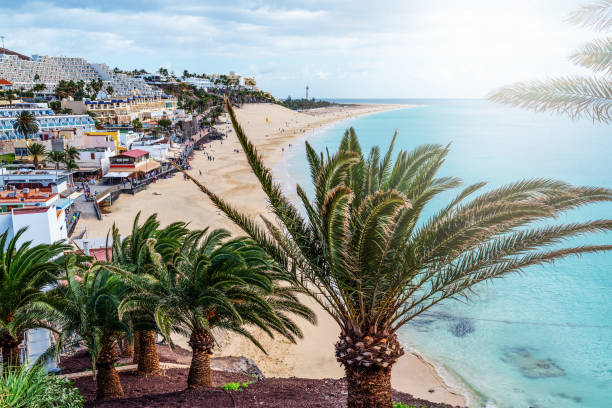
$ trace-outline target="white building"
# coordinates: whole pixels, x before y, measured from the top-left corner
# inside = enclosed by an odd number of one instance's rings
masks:
[[[169,144],[160,144],[140,145],[134,144],[132,148],[142,150],[149,152],[150,158],[161,161],[166,161],[168,157],[168,154],[170,146]]]
[[[13,125],[18,115],[23,111],[28,111],[34,114],[41,132],[45,131],[61,129],[79,129],[83,131],[90,131],[94,129],[94,120],[88,115],[57,115],[44,103],[24,103],[20,104],[16,104],[9,108],[4,107],[0,108],[0,139],[19,139],[24,137],[19,134],[13,129]]]
[[[0,187],[4,189],[9,186],[15,186],[19,188],[50,188],[53,193],[60,194],[67,190],[70,173],[64,170],[35,170],[27,168],[18,168],[12,169],[4,168],[0,168]]]
[[[78,171],[82,172],[85,169],[100,169],[102,174],[99,176],[101,176],[107,173],[110,167],[110,157],[114,156],[116,153],[115,149],[110,147],[92,147],[94,148],[79,149],[79,157],[75,161],[79,167]]]
[[[188,78],[183,78],[183,82],[193,85],[198,88],[201,89],[207,90],[217,88],[217,87],[213,82],[206,78],[190,77]]]
[[[161,90],[151,87],[143,79],[120,73],[114,73],[106,64],[92,64],[82,58],[72,57],[57,57],[34,55],[29,58],[22,56],[1,53],[0,58],[0,77],[12,83],[14,89],[22,89],[27,90],[31,89],[37,84],[45,84],[45,93],[53,93],[60,80],[72,81],[76,82],[81,81],[88,83],[93,80],[101,79],[104,84],[103,91],[109,86],[113,87],[113,96],[123,95],[130,96],[135,94],[148,96],[161,95]]]
[[[20,229],[27,228],[17,242],[18,246],[28,241],[32,241],[31,246],[42,244],[49,244],[68,238],[67,211],[72,204],[72,200],[60,198],[58,194],[50,189],[25,189],[20,190],[14,189],[0,191],[0,233],[8,232],[8,238],[12,239]],[[43,329],[27,330],[25,345],[29,363],[33,362],[52,345],[50,331]],[[55,369],[56,365],[54,360],[50,360],[47,365],[49,369]]]

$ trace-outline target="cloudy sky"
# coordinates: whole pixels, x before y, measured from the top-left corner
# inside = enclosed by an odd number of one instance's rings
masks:
[[[302,97],[307,83],[314,97],[398,97],[483,97],[493,88],[514,81],[583,72],[566,61],[568,54],[576,47],[592,37],[592,33],[563,22],[565,16],[586,0],[319,0],[283,1],[239,0],[207,1],[185,0],[78,0],[60,1],[0,0],[0,35],[4,35],[7,48],[26,54],[80,56],[91,62],[102,62],[125,69],[144,68],[151,71],[164,67],[179,73],[185,70],[208,73],[234,71],[241,74],[256,76],[259,87],[272,91],[277,97]]]

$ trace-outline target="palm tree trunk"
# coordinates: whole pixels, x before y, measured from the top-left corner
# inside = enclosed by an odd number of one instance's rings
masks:
[[[133,364],[138,364],[140,356],[140,346],[139,348],[140,342],[140,332],[135,332],[134,334],[133,347],[134,352],[133,355]]]
[[[188,343],[192,349],[192,359],[188,376],[188,388],[201,387],[213,387],[210,365],[210,358],[214,344],[212,337],[206,330],[197,330],[192,332]]]
[[[18,346],[2,346],[2,353],[3,363],[4,367],[19,367],[21,363],[20,360],[20,352]]]
[[[130,341],[126,338],[122,338],[122,357],[128,357],[126,358],[133,357],[134,355],[134,340]]]
[[[19,345],[23,340],[23,336],[17,339],[7,333],[3,333],[5,334],[0,334],[0,346],[2,353],[3,363],[4,367],[18,367],[21,365],[20,356]]]
[[[96,379],[97,383],[96,396],[96,400],[101,400],[115,398],[123,398],[124,394],[119,377],[114,365],[119,359],[115,350],[112,342],[106,342],[103,347],[97,360],[97,375]]]
[[[397,339],[397,335],[393,333],[386,335],[371,335],[355,332],[347,333],[343,331],[336,345],[336,359],[344,366],[346,375],[349,408],[392,408],[391,367],[404,352],[401,345]]]
[[[155,341],[155,331],[150,330],[140,332],[139,354],[138,367],[138,375],[160,375],[161,371],[160,364]]]
[[[391,375],[391,368],[381,368],[379,367],[369,368],[345,366],[348,396],[348,408],[389,408],[393,407],[392,400]]]

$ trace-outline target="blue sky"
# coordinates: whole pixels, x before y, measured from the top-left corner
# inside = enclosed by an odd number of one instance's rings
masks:
[[[514,81],[580,73],[584,71],[567,62],[567,57],[573,49],[592,38],[595,34],[562,22],[566,15],[587,0],[391,0],[283,1],[235,0],[213,1],[135,0],[59,1],[0,0],[0,35],[4,35],[6,47],[27,54],[81,56],[92,62],[102,62],[125,69],[144,68],[151,71],[162,66],[181,74],[184,70],[208,73],[234,71],[241,74],[256,76],[259,87],[272,91],[277,97],[302,97],[307,83],[314,97],[483,97],[493,88]]]

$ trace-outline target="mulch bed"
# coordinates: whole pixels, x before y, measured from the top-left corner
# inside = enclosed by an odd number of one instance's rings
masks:
[[[126,398],[99,402],[95,401],[95,384],[92,377],[77,378],[74,382],[86,400],[86,407],[115,408],[168,408],[172,407],[191,408],[258,407],[275,408],[337,408],[346,406],[346,386],[344,380],[327,379],[321,380],[292,378],[286,379],[270,378],[250,384],[248,388],[237,391],[225,391],[220,388],[186,390],[188,369],[167,369],[164,376],[152,377],[139,377],[132,373],[120,373],[120,378]],[[414,398],[409,394],[394,392],[394,401],[401,402],[417,408],[452,408],[448,405],[435,403]],[[213,382],[217,388],[229,382],[243,382],[252,381],[252,377],[238,374],[213,371]]]
[[[186,390],[188,369],[180,368],[167,369],[164,376],[140,377],[133,372],[119,372],[122,385],[126,398],[99,402],[95,402],[95,383],[92,376],[79,378],[72,381],[84,397],[87,407],[113,408],[117,407],[124,408],[197,408],[253,408],[257,407],[274,408],[333,408],[346,407],[346,385],[344,380],[328,379],[321,380],[293,378],[282,379],[278,378],[269,378],[250,384],[248,388],[237,391],[225,391],[221,388]],[[64,356],[61,361],[62,373],[82,371],[92,366],[86,349],[68,357]],[[177,348],[173,350],[166,346],[158,346],[160,361],[184,364],[188,365],[192,354],[188,350]],[[453,408],[449,405],[435,403],[415,398],[408,394],[394,391],[393,400],[419,408]],[[217,371],[213,371],[213,384],[218,387],[230,382],[252,382],[255,378],[247,375]],[[122,359],[123,362],[131,363],[131,359]]]

